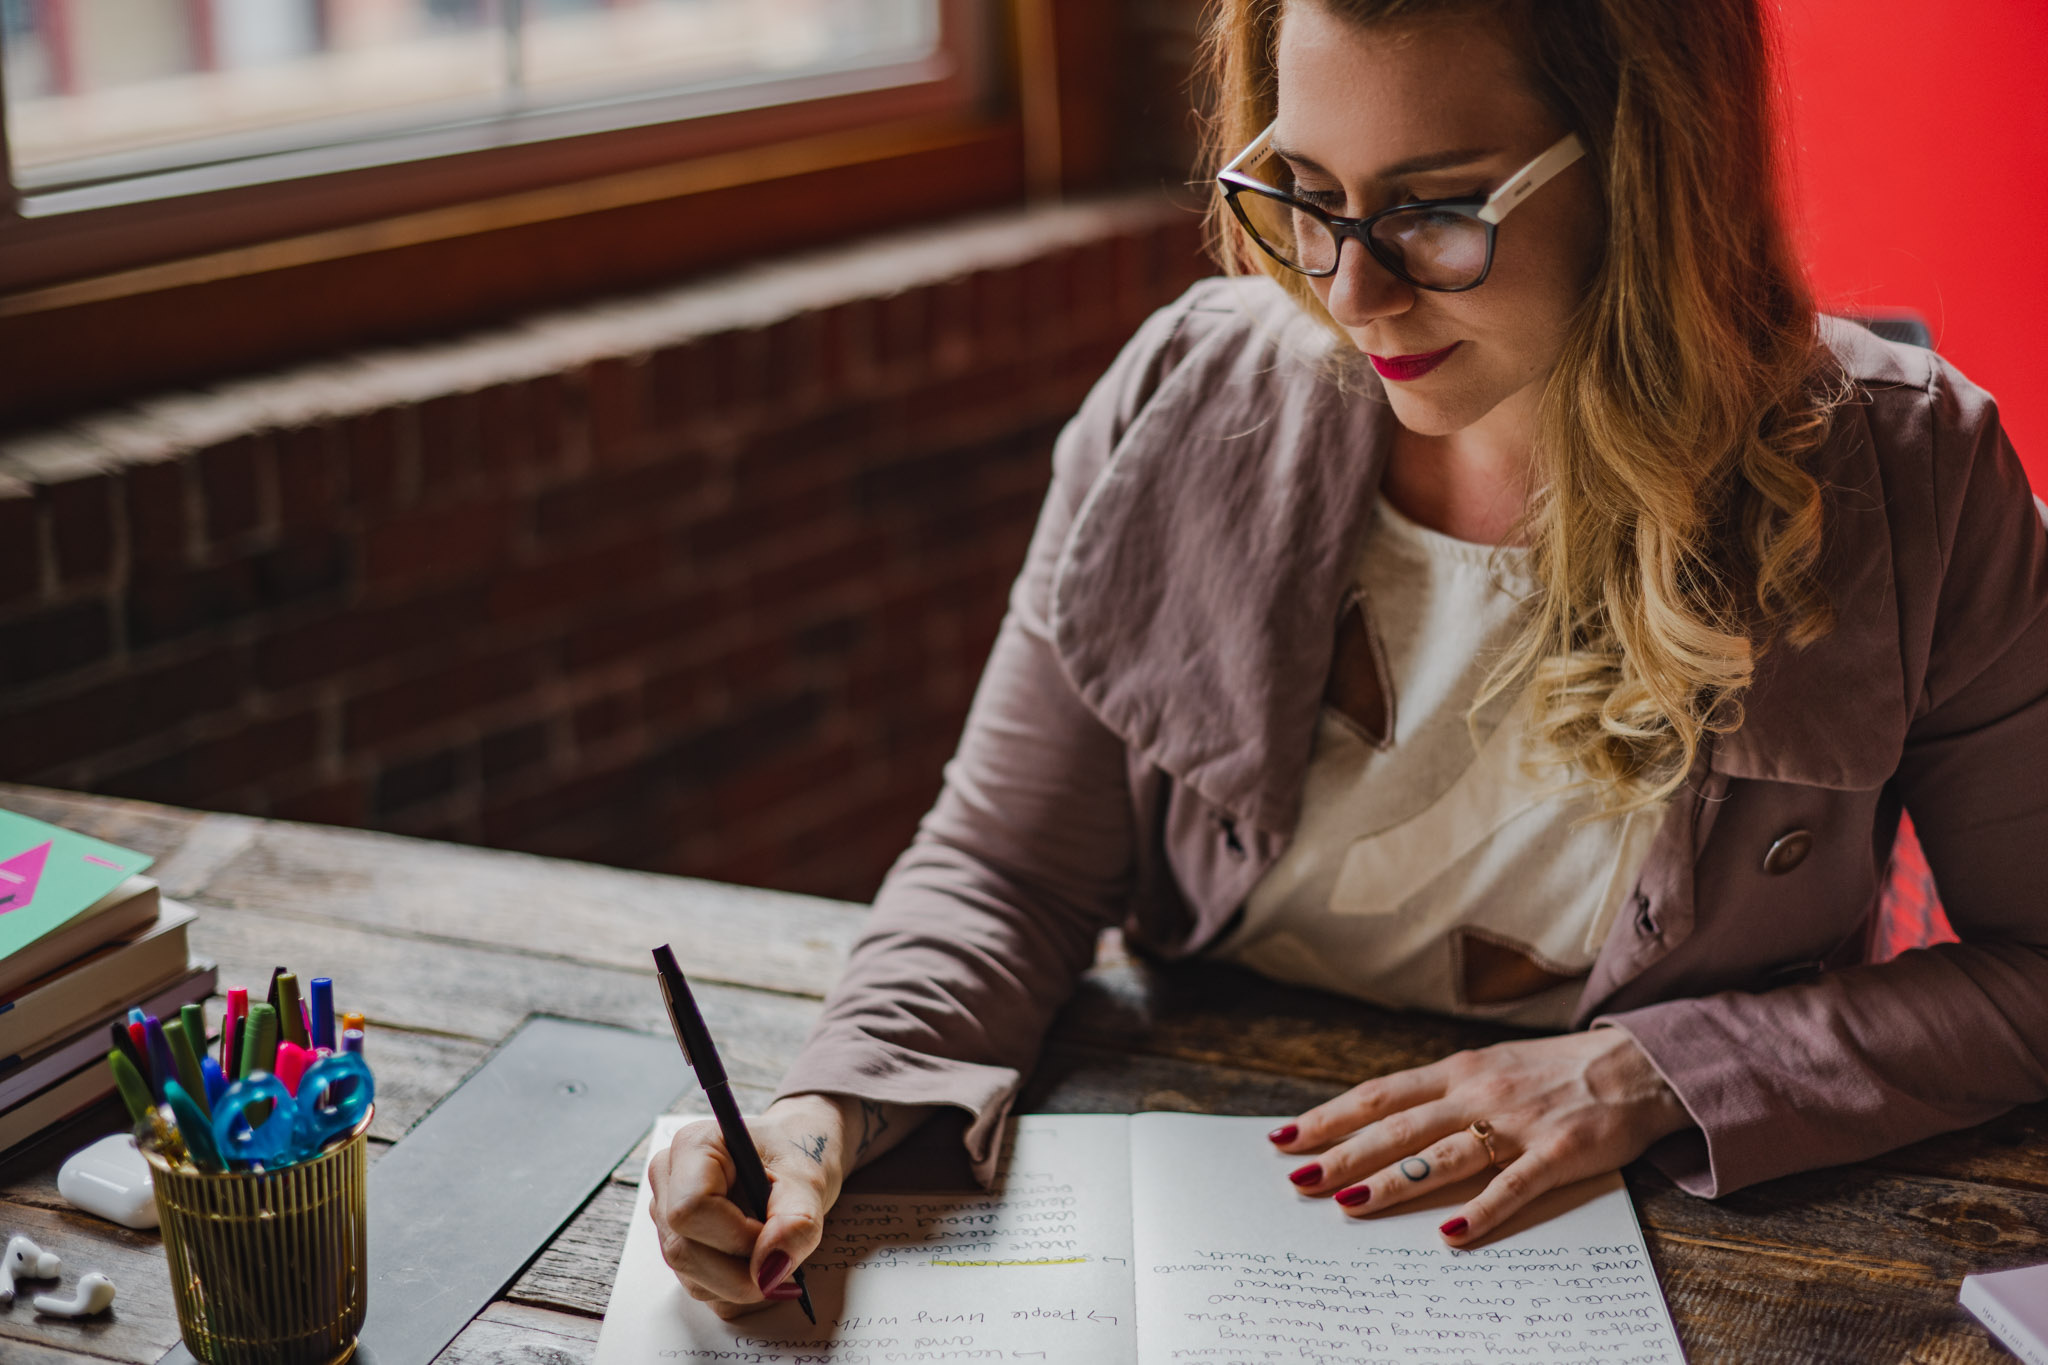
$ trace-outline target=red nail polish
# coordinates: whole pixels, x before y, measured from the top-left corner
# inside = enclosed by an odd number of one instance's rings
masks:
[[[772,1301],[795,1301],[801,1298],[803,1293],[802,1288],[792,1283],[778,1285],[766,1292],[765,1297]]]
[[[1334,1195],[1337,1202],[1346,1206],[1356,1206],[1369,1202],[1371,1194],[1369,1187],[1365,1185],[1358,1185],[1341,1190]]]
[[[1318,1183],[1324,1177],[1320,1163],[1310,1163],[1290,1172],[1289,1179],[1300,1187]]]
[[[1447,1237],[1454,1237],[1462,1235],[1467,1229],[1469,1225],[1467,1219],[1463,1217],[1455,1217],[1441,1225],[1440,1232]]]
[[[1298,1136],[1298,1125],[1288,1124],[1274,1130],[1267,1135],[1270,1141],[1276,1144],[1283,1145],[1294,1141]]]
[[[789,1258],[786,1252],[777,1249],[763,1263],[758,1274],[757,1282],[762,1293],[766,1294],[777,1285],[789,1263]]]

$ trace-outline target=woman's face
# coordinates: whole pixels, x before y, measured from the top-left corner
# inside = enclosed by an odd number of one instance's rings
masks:
[[[1312,0],[1297,0],[1285,10],[1277,52],[1278,115],[1273,144],[1292,167],[1296,193],[1341,217],[1362,217],[1392,204],[1489,192],[1567,132],[1529,88],[1511,51],[1478,20],[1442,22],[1408,29],[1365,27],[1334,16]],[[1411,432],[1440,437],[1469,427],[1508,404],[1491,425],[1530,418],[1598,256],[1603,217],[1595,182],[1583,157],[1520,203],[1498,228],[1493,266],[1482,285],[1460,294],[1419,290],[1392,275],[1355,241],[1344,241],[1335,275],[1311,281],[1324,306],[1360,350],[1379,358],[1420,355],[1456,345],[1443,361],[1415,379],[1396,379],[1380,367],[1395,415]],[[1441,163],[1428,170],[1392,170],[1419,157]]]

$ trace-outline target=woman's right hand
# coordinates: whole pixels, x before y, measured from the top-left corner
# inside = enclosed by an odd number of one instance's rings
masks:
[[[779,1099],[747,1124],[771,1183],[766,1219],[748,1217],[729,1196],[738,1176],[715,1121],[707,1119],[686,1125],[649,1164],[650,1206],[664,1259],[690,1294],[728,1320],[799,1295],[788,1276],[819,1246],[826,1212],[837,1198],[847,1172],[907,1133],[924,1111],[837,1096],[800,1094]]]

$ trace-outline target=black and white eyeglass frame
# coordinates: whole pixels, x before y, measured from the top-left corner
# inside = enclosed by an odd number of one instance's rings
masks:
[[[1216,175],[1230,209],[1255,244],[1281,264],[1304,275],[1320,278],[1333,275],[1341,264],[1341,242],[1348,237],[1357,241],[1387,270],[1410,285],[1436,292],[1462,292],[1482,284],[1492,268],[1497,224],[1532,193],[1587,153],[1577,134],[1567,133],[1489,194],[1395,204],[1363,218],[1347,218],[1329,214],[1243,172],[1242,167],[1269,149],[1275,124],[1269,125]],[[1486,228],[1485,260],[1477,277],[1469,283],[1451,286],[1425,284],[1410,277],[1398,257],[1389,260],[1370,235],[1374,224],[1393,215],[1420,210],[1445,211],[1476,220]],[[1322,223],[1336,243],[1331,266],[1325,270],[1311,270],[1287,259],[1261,236],[1238,201],[1240,193],[1252,193],[1283,204]]]

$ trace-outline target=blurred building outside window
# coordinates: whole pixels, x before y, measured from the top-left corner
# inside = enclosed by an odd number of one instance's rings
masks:
[[[112,184],[140,176],[376,142],[440,129],[513,140],[518,121],[579,110],[615,127],[675,116],[674,97],[696,94],[699,108],[743,108],[886,82],[888,72],[942,55],[941,0],[0,0],[7,141],[14,187],[23,196]]]

